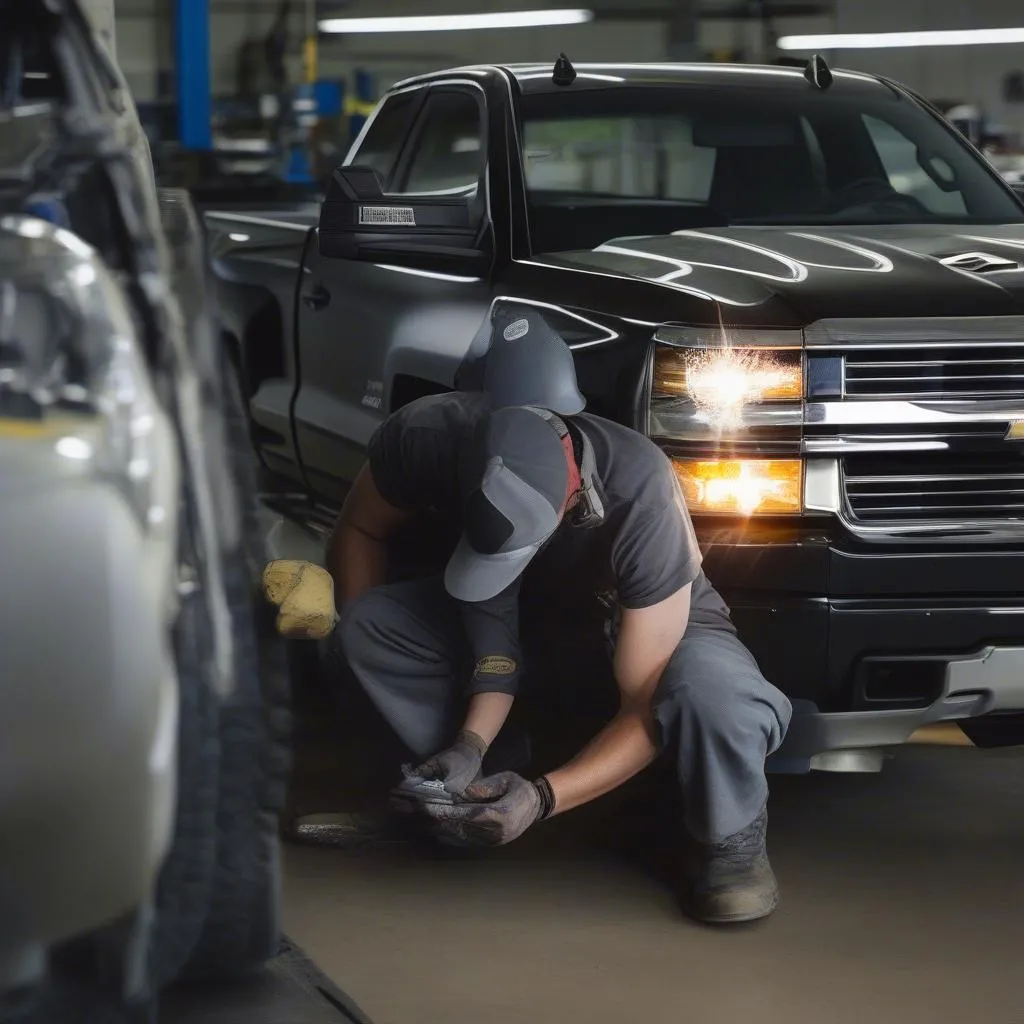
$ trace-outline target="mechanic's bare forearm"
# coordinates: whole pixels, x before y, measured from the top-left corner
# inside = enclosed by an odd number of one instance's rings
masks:
[[[384,583],[386,578],[387,550],[385,543],[364,533],[342,521],[337,525],[328,550],[327,567],[335,583],[335,602],[339,613],[358,598],[371,589]]]
[[[651,764],[658,754],[651,715],[641,710],[623,708],[609,724],[566,766],[547,775],[555,797],[554,814],[560,814],[590,802],[618,788]]]
[[[364,466],[357,477],[345,501],[337,524],[328,546],[326,567],[334,580],[336,605],[339,613],[369,590],[384,583],[386,579],[388,539],[412,518],[413,513],[393,507],[381,495],[376,486],[369,466]]]
[[[463,728],[472,732],[484,740],[488,747],[492,744],[506,722],[514,702],[513,695],[496,692],[476,693],[470,700],[467,714]]]
[[[566,767],[547,776],[555,796],[554,813],[561,813],[591,801],[619,787],[648,766],[658,754],[658,740],[653,711],[657,689],[664,672],[683,637],[689,617],[691,586],[687,585],[665,600],[647,608],[623,610],[614,659],[614,670],[621,694],[620,712]]]

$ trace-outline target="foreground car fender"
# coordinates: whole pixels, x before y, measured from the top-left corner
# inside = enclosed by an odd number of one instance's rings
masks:
[[[4,943],[13,952],[7,979],[0,959],[0,988],[62,940],[130,912],[148,899],[170,842],[175,800],[178,688],[169,634],[178,609],[179,457],[173,426],[154,396],[123,293],[97,254],[74,235],[33,218],[9,217],[0,222],[0,260],[7,286],[0,301],[5,368],[0,403],[0,505],[5,537],[0,549],[0,719],[5,727],[0,752],[0,900],[5,908]]]

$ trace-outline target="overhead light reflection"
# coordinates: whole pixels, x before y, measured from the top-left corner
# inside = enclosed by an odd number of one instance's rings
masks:
[[[480,281],[480,277],[462,276],[393,265],[375,264],[378,269],[441,281],[457,283],[475,283]]]
[[[577,78],[580,79],[603,81],[617,83],[622,83],[627,80],[621,76],[601,74],[586,72],[577,72]],[[550,79],[552,75],[551,69],[543,72],[532,72],[525,74],[519,74],[515,77],[520,81],[531,80]]]
[[[71,436],[60,438],[55,445],[55,452],[64,458],[76,461],[85,461],[91,459],[93,452],[93,448],[88,442],[81,438]]]
[[[844,249],[854,254],[862,256],[871,262],[874,266],[864,267],[838,266],[802,260],[805,266],[826,269],[844,270],[855,272],[888,273],[894,271],[894,266],[891,260],[879,253],[841,240],[804,232],[792,232],[794,236]]]

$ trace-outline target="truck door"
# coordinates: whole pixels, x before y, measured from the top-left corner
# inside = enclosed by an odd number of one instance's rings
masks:
[[[414,267],[393,265],[381,260],[325,258],[313,244],[310,249],[300,288],[298,309],[300,384],[295,410],[297,447],[311,485],[324,499],[340,500],[363,464],[370,436],[391,411],[414,396],[451,389],[457,368],[489,309],[490,282],[473,274],[455,274],[447,263],[432,264],[430,256],[417,256]],[[485,97],[480,87],[468,82],[432,85],[398,93],[386,101],[345,165],[376,169],[387,197],[470,194],[486,186]]]

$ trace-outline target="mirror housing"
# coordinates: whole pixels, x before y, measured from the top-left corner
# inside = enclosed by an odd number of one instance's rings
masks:
[[[490,264],[492,256],[483,242],[484,206],[478,190],[447,193],[399,195],[383,193],[381,179],[373,168],[352,166],[338,168],[332,174],[321,210],[318,245],[321,257],[353,260],[448,272],[482,274]]]

